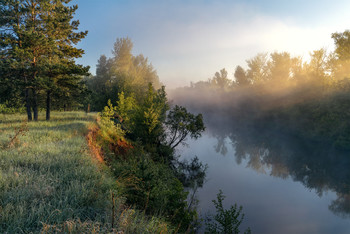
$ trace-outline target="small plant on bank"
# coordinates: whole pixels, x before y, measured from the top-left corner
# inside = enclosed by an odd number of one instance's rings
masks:
[[[23,121],[20,127],[15,127],[14,130],[14,134],[10,136],[9,137],[9,141],[2,146],[0,144],[0,148],[4,148],[4,149],[8,148],[12,148],[19,145],[20,144],[19,137],[21,136],[25,136],[28,131],[29,131],[27,123],[27,121]]]
[[[217,200],[212,200],[216,208],[216,212],[215,216],[209,215],[205,221],[206,228],[205,229],[205,233],[217,234],[218,233],[231,234],[235,234],[240,233],[239,227],[244,219],[244,215],[242,212],[243,207],[241,206],[238,207],[236,203],[228,209],[224,209],[223,205],[222,203],[225,197],[221,189],[217,195]],[[250,234],[251,232],[250,227],[243,233]]]

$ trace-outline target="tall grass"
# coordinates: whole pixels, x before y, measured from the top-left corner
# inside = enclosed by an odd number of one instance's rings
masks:
[[[80,112],[67,112],[61,113],[55,112],[52,116],[52,120],[24,123],[25,115],[0,115],[0,233],[13,233],[42,232],[46,233],[57,232],[77,233],[84,232],[91,232],[102,233],[118,231],[137,233],[153,233],[170,231],[166,223],[154,218],[150,219],[133,209],[124,207],[122,197],[117,199],[116,225],[113,231],[111,225],[112,203],[111,194],[117,194],[118,189],[115,180],[107,167],[103,167],[97,160],[92,157],[86,142],[87,126],[93,119],[93,114],[86,115]],[[15,144],[9,144],[15,136]],[[44,119],[44,116],[39,116],[39,119]],[[21,134],[16,135],[19,130]]]

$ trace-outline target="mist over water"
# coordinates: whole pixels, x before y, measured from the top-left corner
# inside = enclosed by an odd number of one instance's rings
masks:
[[[350,233],[349,219],[350,215],[350,122],[350,52],[350,31],[331,34],[336,46],[334,52],[329,52],[325,49],[316,50],[310,53],[310,60],[305,62],[299,57],[292,57],[288,52],[260,53],[246,61],[247,69],[237,65],[234,74],[234,80],[230,79],[227,71],[223,68],[207,81],[201,81],[169,92],[169,97],[175,103],[186,107],[189,111],[202,114],[207,128],[203,137],[196,141],[190,141],[187,148],[182,148],[180,154],[184,157],[198,157],[204,164],[208,164],[207,182],[198,193],[200,212],[214,211],[211,202],[220,189],[227,196],[226,205],[235,204],[242,205],[245,216],[243,231],[249,226],[256,233]]]
[[[207,177],[207,181],[197,194],[200,201],[199,210],[202,214],[210,211],[214,212],[214,208],[211,202],[220,188],[227,197],[225,201],[226,208],[235,203],[243,206],[243,210],[245,214],[244,227],[250,226],[254,233],[336,233],[348,233],[350,229],[348,222],[350,212],[349,200],[350,174],[348,170],[350,162],[347,152],[338,152],[325,146],[304,142],[296,137],[286,135],[277,131],[265,129],[243,128],[237,131],[233,123],[229,125],[221,120],[206,119],[207,123],[211,122],[216,124],[207,124],[207,131],[201,139],[189,142],[189,148],[184,147],[180,151],[184,158],[198,156],[201,161],[209,166]]]
[[[188,147],[182,147],[179,152],[184,158],[191,158],[197,155],[203,163],[208,164],[207,181],[198,192],[199,210],[202,214],[215,211],[212,201],[221,188],[227,197],[224,202],[227,208],[234,203],[242,205],[245,217],[241,230],[250,227],[253,233],[349,233],[350,201],[350,163],[349,150],[345,147],[340,147],[321,137],[309,137],[309,129],[305,128],[305,133],[301,135],[300,128],[309,121],[309,114],[304,116],[305,120],[301,119],[295,120],[293,115],[289,116],[291,107],[309,105],[325,98],[321,93],[322,86],[312,85],[305,85],[298,90],[294,88],[267,89],[249,88],[236,90],[235,92],[213,91],[206,91],[187,88],[180,89],[170,94],[171,98],[175,103],[186,106],[191,112],[202,113],[207,129],[201,139],[188,141]]]

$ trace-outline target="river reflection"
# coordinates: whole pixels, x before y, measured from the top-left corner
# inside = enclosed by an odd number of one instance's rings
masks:
[[[237,163],[240,164],[244,158],[248,161],[246,166],[262,173],[268,173],[272,176],[284,179],[291,177],[293,181],[301,182],[304,186],[315,191],[320,197],[325,192],[330,190],[336,192],[338,198],[329,205],[329,209],[336,214],[345,217],[350,217],[350,154],[346,151],[338,151],[331,147],[326,145],[321,145],[314,142],[308,142],[302,141],[296,137],[290,136],[266,129],[261,129],[257,130],[253,128],[249,129],[236,128],[231,130],[219,131],[211,126],[212,133],[218,141],[215,147],[216,151],[224,155],[228,153],[225,139],[228,138],[230,144],[234,145],[235,151],[234,156]]]
[[[350,233],[350,153],[346,151],[338,151],[331,146],[318,144],[317,142],[307,142],[293,136],[265,127],[231,125],[217,119],[213,122],[207,121],[207,128],[206,135],[198,141],[190,142],[190,149],[183,148],[185,155],[198,155],[203,162],[209,164],[208,182],[199,193],[200,207],[201,211],[212,210],[210,203],[218,189],[222,189],[228,198],[227,204],[235,202],[243,206],[246,214],[246,221],[244,225],[252,228],[253,233]],[[212,151],[207,147],[211,143]],[[252,170],[259,173],[251,174]]]

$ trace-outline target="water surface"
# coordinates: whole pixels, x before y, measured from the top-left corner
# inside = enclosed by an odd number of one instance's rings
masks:
[[[201,189],[197,191],[199,202],[198,210],[203,214],[215,211],[211,200],[215,199],[220,188],[226,196],[224,204],[227,208],[232,204],[236,203],[243,206],[245,217],[241,230],[249,226],[253,233],[350,233],[350,152],[340,152],[328,145],[320,145],[315,142],[305,142],[294,136],[274,130],[246,126],[242,127],[218,121],[207,122],[207,130],[200,139],[187,141],[189,147],[181,147],[178,152],[185,158],[190,158],[196,155],[203,163],[208,164],[207,181]]]

